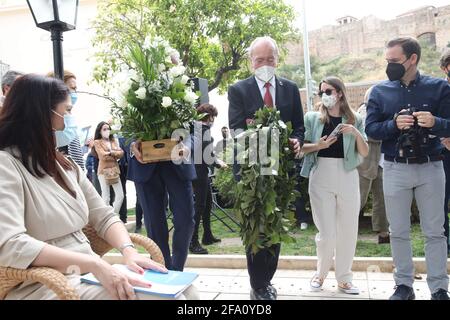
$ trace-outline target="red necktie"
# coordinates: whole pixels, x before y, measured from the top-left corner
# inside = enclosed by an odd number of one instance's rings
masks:
[[[264,99],[264,104],[269,107],[272,108],[274,106],[273,101],[272,95],[271,95],[270,91],[271,83],[267,82],[264,86],[266,90],[265,92]]]

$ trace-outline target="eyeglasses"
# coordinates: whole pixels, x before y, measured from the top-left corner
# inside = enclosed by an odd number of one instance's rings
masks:
[[[327,89],[324,91],[319,91],[318,93],[319,97],[323,97],[321,96],[325,93],[328,96],[330,96],[335,89]]]

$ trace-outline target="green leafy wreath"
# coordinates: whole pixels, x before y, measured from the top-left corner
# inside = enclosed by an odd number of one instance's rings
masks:
[[[273,108],[265,107],[255,113],[255,118],[248,128],[237,140],[237,156],[240,166],[240,180],[237,186],[235,209],[236,214],[241,226],[240,235],[246,248],[255,254],[261,250],[282,242],[291,243],[296,241],[289,233],[294,217],[292,207],[297,195],[296,186],[295,157],[289,146],[289,139],[292,132],[291,122],[286,124],[280,119],[280,112]],[[271,151],[273,142],[279,144],[275,149],[276,154],[270,154],[270,163],[263,163],[259,157],[257,161],[250,161],[255,151],[254,141],[258,141],[258,148],[264,147]],[[272,174],[262,175],[262,169],[271,170]],[[264,137],[273,137],[266,143]],[[273,161],[278,157],[280,161]]]

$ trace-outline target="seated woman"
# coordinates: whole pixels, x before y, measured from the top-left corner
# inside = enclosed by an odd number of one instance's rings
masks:
[[[167,272],[166,268],[147,258],[140,256],[132,245],[127,231],[111,207],[106,206],[87,178],[73,161],[71,169],[64,169],[55,159],[55,139],[54,130],[64,130],[64,115],[70,101],[69,90],[62,81],[37,75],[25,75],[14,83],[4,104],[4,108],[0,116],[0,266],[24,269],[31,267],[49,267],[66,274],[70,284],[75,288],[82,299],[157,299],[156,296],[135,293],[132,286],[151,286],[146,282],[133,280],[104,261],[93,252],[87,239],[81,230],[88,223],[92,225],[101,237],[114,247],[121,251],[126,265],[135,272],[142,273],[144,269],[152,269],[161,272]],[[49,289],[41,284],[27,281],[12,290],[5,299],[57,299],[56,295]],[[103,286],[98,286],[81,283],[79,274],[83,274],[91,271],[99,280]],[[192,286],[180,297],[190,299],[197,298],[196,289]],[[78,274],[68,274],[77,269]]]

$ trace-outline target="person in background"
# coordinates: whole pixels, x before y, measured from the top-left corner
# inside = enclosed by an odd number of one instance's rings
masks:
[[[373,196],[372,209],[372,230],[378,234],[378,244],[385,244],[390,242],[389,233],[389,225],[387,220],[384,201],[383,184],[382,173],[383,175],[383,155],[381,152],[381,141],[368,138],[369,150],[369,154],[358,168],[360,185],[361,203],[360,210],[363,210],[367,202],[369,194],[371,191]],[[367,111],[367,105],[372,88],[370,88],[366,91],[363,104],[359,107],[358,112],[365,123]]]
[[[17,78],[24,75],[24,73],[18,71],[10,70],[3,75],[1,82],[2,95],[0,98],[0,108],[2,107],[4,99],[5,99],[12,85]]]
[[[446,180],[445,185],[445,193],[444,214],[445,220],[444,224],[445,234],[447,238],[447,250],[449,255],[450,253],[449,225],[449,217],[448,215],[449,211],[450,189],[450,138],[446,138],[441,141],[445,148],[443,150],[444,159],[443,161]],[[446,79],[450,86],[450,50],[447,50],[442,56],[440,60],[440,68],[444,73]]]
[[[139,201],[138,195],[136,192],[135,216],[136,220],[136,226],[134,232],[138,234],[140,234],[142,230],[143,222],[143,218],[144,216],[142,207]]]
[[[128,299],[159,299],[155,296],[136,293],[132,286],[151,287],[150,283],[129,276],[106,262],[94,253],[82,230],[88,222],[107,243],[119,250],[128,268],[136,273],[143,273],[145,268],[164,273],[168,272],[165,267],[139,254],[131,242],[128,232],[111,207],[106,206],[75,162],[71,161],[71,170],[65,170],[56,160],[54,130],[64,130],[63,116],[69,103],[69,91],[61,80],[35,75],[25,75],[15,82],[5,100],[3,110],[0,116],[0,266],[15,268],[23,270],[34,267],[45,267],[55,269],[61,272],[82,300]],[[11,290],[4,299],[11,300],[56,300],[58,295],[44,284],[32,281],[26,281]],[[93,273],[103,286],[90,285],[80,281],[80,274]],[[181,299],[199,299],[193,286],[183,292]],[[79,273],[72,272],[75,265]]]
[[[201,122],[196,122],[194,128],[194,156],[197,179],[193,180],[195,216],[195,226],[189,249],[192,254],[208,254],[208,251],[200,245],[198,235],[199,231],[200,219],[203,223],[203,231],[202,244],[207,245],[222,241],[213,236],[211,226],[212,193],[209,175],[209,166],[212,165],[217,168],[227,168],[226,164],[215,156],[213,149],[213,143],[210,130],[213,123],[218,114],[217,110],[212,104],[202,104],[197,109],[198,114],[206,114]]]
[[[319,85],[319,95],[323,101],[319,112],[308,112],[305,116],[305,142],[303,149],[305,156],[301,175],[309,178],[309,193],[313,219],[318,231],[316,238],[318,260],[317,265],[317,271],[310,283],[311,291],[320,291],[333,263],[334,257],[336,278],[339,290],[347,294],[359,294],[359,289],[352,282],[353,278],[352,265],[356,248],[358,232],[358,220],[360,205],[359,178],[357,168],[363,157],[368,156],[369,150],[364,131],[364,123],[359,115],[350,108],[346,95],[346,89],[344,83],[338,77],[326,77]]]
[[[445,80],[422,75],[417,69],[421,58],[421,46],[416,39],[409,37],[391,39],[387,44],[385,54],[387,64],[386,73],[389,79],[378,84],[373,89],[367,106],[366,129],[367,135],[376,140],[382,140],[382,151],[384,155],[383,183],[386,211],[390,227],[390,236],[393,260],[395,265],[394,279],[396,284],[395,291],[389,300],[415,300],[413,285],[415,274],[410,236],[411,228],[410,220],[412,199],[415,198],[419,209],[421,228],[425,236],[425,254],[428,286],[433,300],[449,300],[448,291],[449,278],[447,272],[447,240],[444,234],[444,220],[442,204],[445,198],[445,175],[442,160],[442,146],[440,138],[450,138],[450,87]]]
[[[120,179],[120,170],[118,162],[124,155],[124,151],[120,148],[119,144],[112,134],[110,125],[106,122],[100,122],[97,127],[95,132],[94,143],[95,151],[98,156],[99,161],[98,172],[98,177],[101,187],[101,195],[107,205],[110,205],[110,186],[114,188],[115,197],[113,205],[114,212],[119,213],[123,198],[123,194],[122,185]],[[110,170],[112,176],[115,172],[115,178],[108,182],[108,178],[110,175]]]
[[[56,143],[59,151],[65,155],[69,156],[85,171],[85,166],[83,157],[83,153],[78,134],[79,134],[78,129],[79,129],[74,116],[72,114],[72,110],[78,100],[76,77],[72,72],[65,70],[63,79],[70,92],[70,100],[71,102],[68,106],[67,112],[64,116],[65,126],[65,130],[56,132]],[[53,72],[49,72],[46,76],[55,77]]]
[[[119,161],[120,177],[120,181],[122,186],[123,194],[123,200],[119,212],[120,219],[125,223],[127,223],[127,195],[126,184],[127,180],[128,162],[128,158],[127,156],[123,156]],[[125,144],[126,139],[124,137],[118,136],[119,147],[123,150],[124,150],[125,155],[129,153],[129,148],[130,147]]]
[[[223,161],[228,164],[227,158],[228,156],[228,152],[227,148],[231,145],[232,145],[232,139],[230,136],[229,129],[227,126],[223,126],[221,130],[222,138],[216,145],[214,149],[215,154]]]
[[[296,199],[295,204],[295,211],[296,223],[297,227],[300,227],[300,230],[304,231],[308,229],[308,224],[310,221],[310,217],[309,213],[306,209],[306,200],[304,195],[301,189],[302,184],[304,184],[306,179],[300,175],[298,175],[297,180],[297,184],[296,189],[299,193]],[[295,159],[296,172],[301,172],[302,168],[302,164],[303,160]]]

